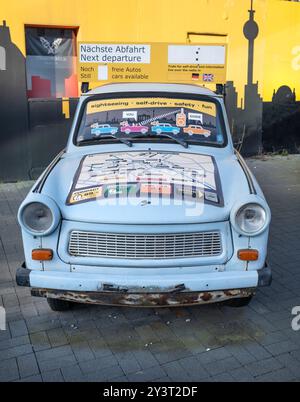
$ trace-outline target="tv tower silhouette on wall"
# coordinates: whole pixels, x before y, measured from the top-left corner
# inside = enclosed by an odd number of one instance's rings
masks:
[[[254,41],[257,37],[259,32],[259,28],[258,25],[254,19],[254,15],[255,11],[253,9],[253,0],[251,0],[251,8],[249,11],[249,20],[244,24],[244,28],[243,29],[244,35],[248,40],[248,76],[247,83],[248,85],[253,83],[253,72],[254,50]]]
[[[244,89],[244,98],[240,108],[237,107],[237,102],[238,96],[233,81],[229,81],[226,86],[226,104],[233,135],[235,139],[243,137],[243,145],[242,149],[246,150],[248,155],[257,153],[261,150],[262,142],[262,124],[263,102],[258,92],[258,82],[254,83],[253,80],[254,58],[254,43],[259,33],[259,28],[257,23],[254,19],[255,10],[253,8],[253,0],[251,0],[249,14],[249,18],[245,23],[243,29],[244,36],[248,41],[247,79],[247,83]]]

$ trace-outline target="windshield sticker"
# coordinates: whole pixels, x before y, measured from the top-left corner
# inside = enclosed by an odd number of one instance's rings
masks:
[[[137,111],[124,111],[123,114],[123,118],[128,119],[132,119],[137,120]]]
[[[87,114],[91,114],[101,112],[111,111],[120,109],[124,110],[125,109],[152,108],[184,108],[193,109],[196,111],[205,113],[210,115],[216,117],[216,105],[212,102],[192,100],[179,99],[159,98],[120,98],[122,99],[106,100],[97,100],[88,102],[87,109]]]
[[[80,143],[86,141],[96,141],[103,138],[126,139],[128,140],[145,136],[149,137],[170,138],[176,140],[203,142],[214,144],[223,144],[224,138],[218,116],[216,104],[211,101],[205,101],[189,99],[155,98],[142,97],[140,98],[128,98],[104,100],[88,101],[76,142]]]
[[[94,200],[104,200],[108,198],[128,198],[132,197],[145,199],[153,197],[183,200],[203,201],[222,207],[223,199],[218,172],[213,156],[187,153],[148,151],[143,152],[122,152],[94,154],[85,156],[81,161],[74,178],[71,190],[66,201],[67,205],[72,205]]]

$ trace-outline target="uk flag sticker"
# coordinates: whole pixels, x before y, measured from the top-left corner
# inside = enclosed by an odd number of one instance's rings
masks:
[[[213,82],[214,80],[214,74],[203,74],[203,81],[206,82]]]

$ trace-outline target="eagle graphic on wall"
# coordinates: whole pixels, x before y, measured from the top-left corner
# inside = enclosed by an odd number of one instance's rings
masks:
[[[44,48],[47,49],[48,53],[49,54],[51,54],[55,55],[60,44],[61,44],[62,40],[62,38],[58,38],[53,41],[52,44],[45,38],[44,37],[40,37],[40,41]]]

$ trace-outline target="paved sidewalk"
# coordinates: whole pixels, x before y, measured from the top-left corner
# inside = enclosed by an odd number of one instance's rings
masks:
[[[247,162],[261,184],[271,207],[273,215],[269,252],[269,261],[273,268],[274,280],[271,287],[261,289],[248,307],[238,309],[216,305],[169,309],[137,309],[90,306],[78,306],[67,313],[53,313],[44,299],[32,298],[26,288],[15,287],[15,269],[24,260],[20,234],[16,219],[18,206],[27,193],[30,183],[0,184],[0,303],[6,308],[8,323],[7,331],[0,331],[0,381],[232,381],[300,381],[300,332],[291,330],[291,308],[300,303],[300,155],[286,158],[274,157],[265,161],[252,159]]]

